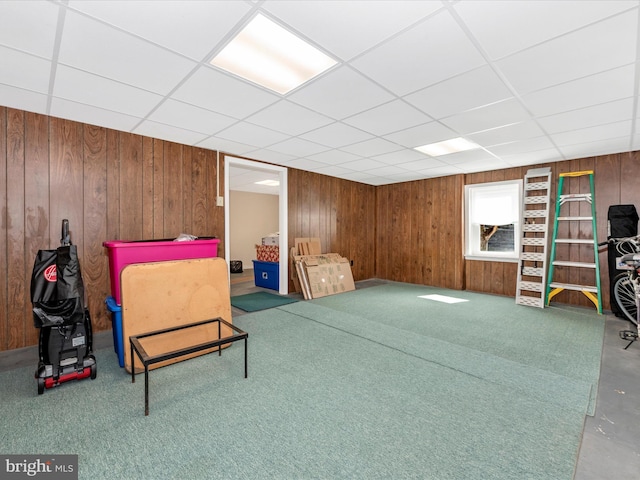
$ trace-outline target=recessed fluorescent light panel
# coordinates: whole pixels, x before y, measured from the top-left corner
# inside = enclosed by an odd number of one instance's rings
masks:
[[[260,181],[254,182],[255,184],[269,186],[278,186],[280,185],[279,181],[275,180],[262,180],[264,181]]]
[[[279,25],[259,13],[222,51],[211,60],[210,64],[284,95],[326,70],[335,65],[337,62]]]
[[[480,148],[480,146],[472,142],[460,137],[449,140],[417,147],[414,149],[431,156],[439,156]]]

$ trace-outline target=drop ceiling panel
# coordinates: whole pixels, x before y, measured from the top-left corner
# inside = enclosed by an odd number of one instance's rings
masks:
[[[489,129],[527,121],[530,117],[528,113],[518,100],[513,98],[494,104],[449,117],[440,121],[453,130],[463,134],[478,132]]]
[[[247,121],[259,125],[266,127],[291,135],[297,135],[323,126],[333,122],[331,119],[312,110],[295,104],[286,100],[282,100],[263,109],[257,113],[247,118]]]
[[[373,138],[373,139],[342,147],[341,150],[357,155],[365,157],[397,151],[402,149],[402,147],[396,143],[391,142],[381,138]]]
[[[330,71],[312,82],[307,86],[292,93],[288,98],[292,101],[335,119],[341,119],[358,113],[394,99],[393,95],[349,67],[342,67]]]
[[[32,1],[0,1],[0,105],[156,137],[283,166],[322,172],[338,177],[378,185],[422,178],[579,158],[634,149],[638,144],[640,70],[637,66],[639,1],[491,1],[479,0],[441,1],[193,1]],[[208,62],[253,16],[262,14],[338,60],[337,66],[282,96],[211,66]],[[412,147],[457,137],[467,138],[485,147],[458,156],[428,157]]]
[[[203,60],[224,37],[228,29],[233,28],[240,19],[251,10],[246,2],[232,1],[204,1],[166,0],[153,2],[147,1],[129,0],[118,2],[115,7],[113,2],[101,2],[73,1],[69,2],[70,7],[155,43],[196,60]]]
[[[59,65],[56,74],[56,80],[53,92],[54,96],[80,103],[139,117],[145,117],[157,104],[162,98],[161,96],[121,83],[102,77],[89,74],[83,71]],[[79,84],[84,85],[82,89],[76,88]]]
[[[433,119],[404,102],[399,100],[395,100],[362,113],[355,115],[344,120],[344,122],[357,128],[370,132],[374,135],[384,135],[429,122]]]
[[[183,82],[179,88],[173,93],[172,97],[190,104],[239,119],[244,118],[279,100],[278,96],[258,87],[209,67],[200,67],[196,72]]]
[[[619,122],[566,132],[551,135],[552,140],[561,148],[564,146],[585,143],[590,143],[595,141],[606,140],[628,136],[632,130],[632,120]]]
[[[349,60],[392,36],[443,7],[442,1],[376,0],[375,5],[370,2],[323,0],[296,2],[286,1],[266,1],[264,8],[306,35],[310,39],[323,47],[343,60]]]
[[[343,123],[336,122],[331,124],[301,135],[301,138],[312,141],[317,143],[335,148],[341,147],[361,142],[373,138],[372,135]]]
[[[168,94],[198,64],[176,54],[92,19],[88,19],[75,12],[68,11],[65,20],[65,28],[60,47],[59,62],[118,81],[161,94]]]
[[[630,65],[597,74],[577,80],[551,87],[525,96],[521,99],[533,114],[539,116],[545,116],[614,101],[634,96],[635,67]]]
[[[20,109],[36,113],[47,114],[47,105],[48,99],[47,95],[6,85],[0,84],[0,105],[6,106],[12,108]]]
[[[259,148],[263,148],[282,141],[288,138],[285,134],[256,125],[245,123],[237,123],[218,133],[217,137],[249,145],[253,145]]]
[[[206,135],[196,132],[191,131],[152,121],[145,120],[132,131],[137,134],[166,140],[184,144],[187,145],[195,145],[205,139]]]
[[[637,11],[633,10],[616,16],[612,18],[549,41],[513,55],[497,62],[498,66],[518,92],[523,94],[632,63],[636,58],[637,26],[638,16]]]
[[[537,122],[531,121],[526,121],[518,123],[483,131],[478,133],[468,135],[469,139],[478,144],[485,147],[521,140],[543,136],[544,132],[540,127]]]
[[[123,131],[130,131],[141,122],[141,118],[116,112],[110,110],[68,100],[62,98],[54,97],[51,102],[50,113],[52,116],[113,129],[119,129]]]
[[[345,163],[354,161],[359,160],[363,160],[361,156],[345,152],[337,149],[331,150],[308,156],[309,159],[330,165],[341,165]]]
[[[169,125],[186,128],[186,129],[210,135],[218,132],[237,122],[236,119],[188,104],[171,99],[168,99],[157,107],[148,117],[151,120]]]
[[[439,122],[430,122],[424,124],[398,131],[384,136],[385,139],[391,141],[408,148],[412,148],[453,138],[457,136],[456,132]]]
[[[51,62],[47,60],[28,54],[4,47],[0,47],[0,75],[0,83],[42,93],[47,93],[49,88],[49,83],[51,68]]]
[[[455,3],[454,9],[489,55],[491,59],[497,59],[536,45],[626,10],[637,7],[637,1],[596,1],[570,0],[556,1],[522,0],[507,2],[500,0],[487,1],[466,0]]]
[[[404,97],[407,101],[432,117],[438,119],[503,100],[513,96],[510,90],[490,66],[486,65],[473,70],[445,80],[439,83]]]
[[[629,98],[575,110],[545,117],[539,119],[539,124],[550,134],[567,131],[567,129],[576,128],[580,129],[625,120],[632,119],[633,115],[634,97]]]
[[[3,1],[0,17],[0,45],[8,46],[18,50],[40,56],[51,61],[53,55],[59,7],[49,2],[34,0],[32,1]]]
[[[417,91],[453,76],[473,69],[485,63],[479,51],[447,11],[442,11],[399,35],[380,46],[376,47],[352,62],[355,67],[396,94],[403,95]]]

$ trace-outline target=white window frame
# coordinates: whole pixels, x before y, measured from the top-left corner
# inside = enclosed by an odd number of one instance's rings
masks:
[[[465,185],[465,216],[465,250],[464,255],[466,259],[487,261],[510,262],[518,262],[520,250],[520,235],[522,216],[522,198],[523,184],[522,180],[510,180],[506,181]],[[518,219],[514,222],[514,252],[480,251],[480,224],[471,222],[478,212],[474,211],[473,198],[482,197],[483,192],[489,195],[499,192],[510,197],[515,209],[514,215]]]

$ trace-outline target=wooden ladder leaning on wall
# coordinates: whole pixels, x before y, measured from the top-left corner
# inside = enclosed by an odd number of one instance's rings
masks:
[[[516,304],[543,308],[545,304],[545,296],[547,261],[548,229],[549,222],[550,202],[551,170],[547,167],[528,170],[524,178],[522,212],[522,219],[520,231],[520,248],[516,296]]]

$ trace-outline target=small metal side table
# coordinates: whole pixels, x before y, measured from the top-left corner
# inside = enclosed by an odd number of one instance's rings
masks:
[[[149,366],[153,364],[193,353],[215,347],[219,347],[218,352],[220,357],[222,353],[222,345],[242,340],[244,340],[244,377],[247,378],[248,371],[247,366],[247,344],[248,334],[220,317],[155,331],[129,337],[131,354],[131,373],[132,383],[135,383],[135,363],[134,350],[144,367],[145,381],[145,416],[149,415]],[[168,333],[191,328],[212,323],[218,323],[218,339],[192,346],[154,355],[148,355],[140,341],[144,338]],[[222,324],[232,329],[235,333],[220,339]]]

